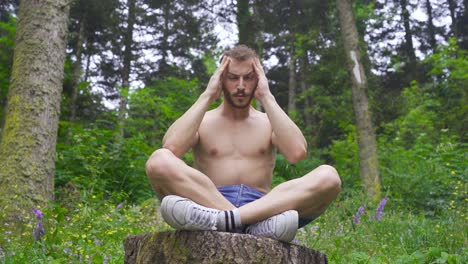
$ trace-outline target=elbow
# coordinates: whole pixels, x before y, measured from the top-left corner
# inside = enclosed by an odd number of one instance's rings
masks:
[[[168,142],[163,142],[163,146],[162,146],[163,148],[168,150],[172,152],[175,156],[179,157],[182,155],[179,155],[178,150],[178,149],[174,144],[166,143]]]
[[[294,152],[290,153],[287,157],[285,157],[288,162],[292,164],[296,163],[306,158],[307,154],[307,148],[305,147],[299,147],[301,148],[297,148]]]

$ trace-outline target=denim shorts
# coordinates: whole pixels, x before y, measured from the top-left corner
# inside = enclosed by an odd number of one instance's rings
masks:
[[[246,185],[241,184],[239,185],[230,185],[226,186],[218,187],[218,191],[228,200],[236,207],[240,207],[246,204],[254,201],[264,196],[265,194],[253,188]],[[313,221],[318,215],[308,218],[299,218],[299,228],[303,227]]]

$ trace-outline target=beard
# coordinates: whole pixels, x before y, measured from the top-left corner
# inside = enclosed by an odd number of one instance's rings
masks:
[[[244,109],[249,107],[254,96],[256,88],[254,89],[250,95],[245,93],[244,91],[237,91],[234,93],[229,93],[223,86],[222,88],[224,95],[225,98],[228,103],[235,108]],[[241,96],[242,100],[243,101],[241,101],[235,97],[240,96]]]

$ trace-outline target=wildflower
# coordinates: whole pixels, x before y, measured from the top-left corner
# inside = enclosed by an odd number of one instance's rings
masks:
[[[355,224],[359,224],[360,222],[360,218],[365,209],[365,204],[364,204],[360,206],[354,217],[354,222]]]
[[[292,243],[297,245],[301,245],[301,244],[297,239],[293,239],[292,242]]]
[[[35,214],[37,220],[42,220],[43,216],[43,214],[39,209],[35,208],[33,210]]]
[[[381,221],[383,213],[384,207],[388,199],[387,197],[384,197],[380,202],[375,214],[374,218],[378,221]]]
[[[43,214],[38,208],[34,208],[33,210],[35,215],[38,222],[37,222],[34,232],[33,230],[33,235],[36,241],[41,239],[44,236],[45,232],[43,225],[42,218],[43,218]]]
[[[121,203],[117,205],[117,209],[119,209],[119,210],[123,208],[124,204],[125,203]]]

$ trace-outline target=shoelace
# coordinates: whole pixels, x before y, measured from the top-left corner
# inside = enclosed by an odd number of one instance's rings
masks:
[[[264,236],[265,235],[272,235],[274,227],[273,229],[274,224],[273,222],[273,218],[270,218],[265,221],[263,221],[253,226],[250,226],[249,231],[251,234],[256,235]]]
[[[192,209],[189,221],[189,224],[192,226],[202,230],[217,230],[216,226],[217,218],[219,211],[217,210],[206,208],[202,208],[195,206]]]

